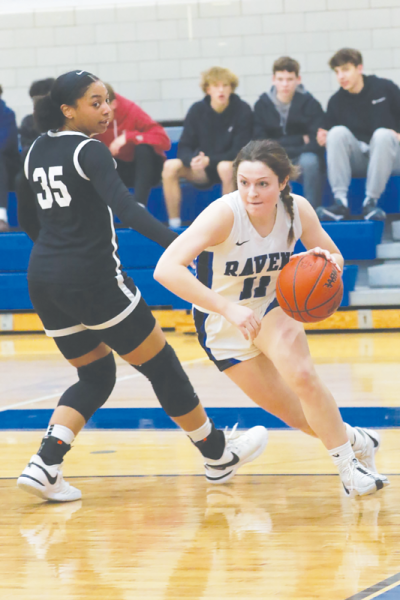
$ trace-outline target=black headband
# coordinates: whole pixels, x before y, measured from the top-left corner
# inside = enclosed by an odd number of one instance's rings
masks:
[[[83,95],[82,91],[87,89],[93,82],[98,81],[98,77],[84,70],[80,71],[72,71],[64,74],[57,78],[53,85],[50,95],[52,101],[59,107],[64,104],[72,105]]]

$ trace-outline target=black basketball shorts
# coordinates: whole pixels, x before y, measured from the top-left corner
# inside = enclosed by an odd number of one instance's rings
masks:
[[[33,281],[29,281],[29,290],[31,301],[43,324],[46,334],[54,339],[62,354],[68,359],[77,358],[93,350],[103,341],[120,355],[125,355],[137,348],[151,333],[156,323],[155,319],[132,279],[124,273],[84,289],[76,289],[68,285]]]

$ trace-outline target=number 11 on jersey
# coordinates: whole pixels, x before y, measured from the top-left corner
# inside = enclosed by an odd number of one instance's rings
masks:
[[[262,276],[259,281],[259,285],[253,290],[254,283],[257,277],[250,277],[245,279],[242,291],[240,295],[239,300],[244,300],[252,298],[250,297],[258,298],[265,297],[267,288],[271,280],[271,276]]]

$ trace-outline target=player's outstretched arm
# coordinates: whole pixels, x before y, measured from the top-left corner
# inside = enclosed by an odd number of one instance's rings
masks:
[[[323,256],[336,265],[340,271],[343,269],[344,259],[336,245],[326,231],[322,227],[320,222],[313,208],[305,198],[297,197],[296,200],[299,210],[302,227],[302,231],[301,240],[303,244],[309,252]]]
[[[94,140],[85,145],[80,152],[78,158],[80,166],[83,172],[89,179],[96,191],[102,199],[120,219],[123,225],[132,228],[165,248],[177,237],[177,233],[169,229],[151,215],[144,207],[137,203],[133,196],[124,185],[115,169],[114,161],[108,148],[102,143]]]

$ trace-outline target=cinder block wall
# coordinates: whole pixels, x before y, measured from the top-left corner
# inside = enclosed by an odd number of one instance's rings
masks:
[[[145,0],[141,1],[81,0],[77,9],[77,0],[35,0],[35,10],[31,10],[32,0],[12,0],[4,10],[4,0],[0,0],[0,82],[4,88],[4,99],[16,112],[19,120],[32,110],[27,90],[34,79],[58,75],[70,69],[87,69],[113,84],[118,92],[137,102],[156,119],[162,120],[183,118],[189,106],[200,97],[199,72],[213,65],[230,67],[240,78],[239,94],[252,104],[270,84],[272,61],[280,55],[288,54],[300,61],[304,84],[325,106],[328,98],[338,87],[326,63],[334,51],[344,46],[356,47],[363,52],[366,72],[390,78],[400,85],[400,0]]]

